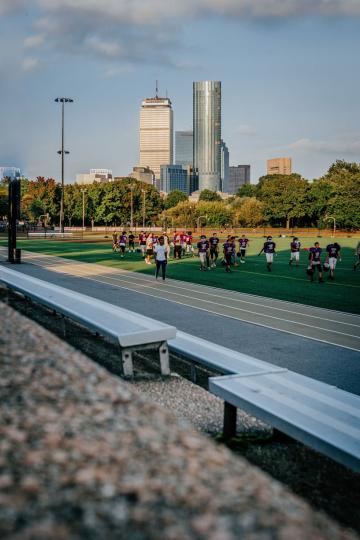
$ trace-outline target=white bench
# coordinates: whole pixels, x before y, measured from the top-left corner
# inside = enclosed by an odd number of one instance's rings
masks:
[[[62,287],[50,283],[4,267],[0,264],[0,280],[10,288],[20,292],[24,295],[96,331],[116,339],[120,345],[123,370],[125,376],[133,376],[132,351],[151,348],[157,348],[159,352],[161,374],[166,375],[170,374],[167,340],[176,337],[176,328],[122,308]]]
[[[224,400],[224,420],[223,431],[224,439],[229,439],[236,435],[236,425],[237,407],[271,425],[281,431],[350,468],[360,472],[360,397],[335,387],[252,357],[179,331],[176,338],[169,341],[169,350],[204,366],[227,375],[209,378],[209,391]]]

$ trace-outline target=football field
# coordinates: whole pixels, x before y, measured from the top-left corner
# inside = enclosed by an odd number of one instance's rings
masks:
[[[289,266],[289,238],[274,238],[277,245],[277,255],[274,260],[272,273],[266,270],[265,255],[257,256],[265,239],[250,237],[250,244],[245,264],[234,267],[231,274],[226,273],[219,260],[217,268],[202,273],[199,269],[199,261],[197,256],[184,258],[179,261],[169,260],[167,276],[171,278],[211,286],[230,291],[235,291],[352,313],[360,313],[360,266],[356,272],[353,269],[355,259],[354,252],[358,239],[352,238],[342,238],[336,239],[342,247],[342,256],[337,267],[334,281],[328,281],[328,275],[324,273],[325,283],[319,284],[316,277],[312,284],[306,274],[308,253],[304,248],[310,247],[317,240],[323,249],[331,242],[332,238],[308,238],[303,240],[299,267]],[[33,240],[20,240],[17,245],[25,250],[91,263],[147,274],[154,274],[154,265],[146,265],[139,253],[126,253],[123,260],[118,253],[113,253],[110,238],[100,242],[83,241]],[[2,240],[1,245],[7,245]]]

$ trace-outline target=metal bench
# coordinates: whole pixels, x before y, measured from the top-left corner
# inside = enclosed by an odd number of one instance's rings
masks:
[[[0,266],[0,280],[10,288],[20,292],[24,295],[92,329],[117,340],[121,348],[121,356],[124,376],[133,376],[132,351],[139,350],[157,348],[159,352],[161,374],[166,375],[170,374],[167,340],[176,337],[176,328],[122,308],[62,287],[31,277],[19,272]]]
[[[360,473],[360,397],[335,387],[285,369],[277,369],[246,375],[234,375],[209,378],[209,390],[225,401],[224,416],[224,438],[234,437],[236,431],[236,412],[238,407],[294,438],[350,468]]]
[[[224,416],[223,435],[226,440],[236,435],[237,407],[244,410],[292,437],[306,444],[339,462],[360,472],[360,397],[327,384],[293,372],[266,362],[182,332],[178,332],[176,338],[168,342],[170,351],[226,375],[209,379],[209,391],[224,400]]]
[[[168,343],[170,351],[219,372],[223,374],[235,374],[239,373],[244,374],[259,372],[276,367],[264,361],[256,359],[248,355],[230,349],[177,330],[176,338],[169,341]]]

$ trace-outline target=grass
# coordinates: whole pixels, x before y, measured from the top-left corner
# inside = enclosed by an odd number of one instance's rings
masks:
[[[179,261],[169,261],[167,274],[170,278],[236,291],[353,313],[360,313],[360,266],[356,272],[353,271],[354,257],[354,250],[358,240],[351,238],[342,238],[338,240],[342,247],[342,261],[338,263],[334,281],[327,281],[327,275],[324,274],[326,283],[320,285],[317,281],[310,283],[306,274],[307,260],[307,251],[301,251],[299,268],[288,266],[290,238],[275,238],[278,254],[275,259],[272,273],[267,272],[264,255],[257,256],[263,244],[263,239],[251,237],[246,263],[234,268],[232,274],[226,274],[220,263],[217,268],[206,272],[199,272],[198,257],[186,258]],[[150,266],[146,265],[139,254],[126,254],[125,259],[120,259],[119,254],[112,252],[110,239],[100,243],[47,240],[23,240],[18,242],[19,247],[28,250],[61,257],[149,274],[154,274],[154,265]],[[316,239],[307,238],[302,241],[302,247],[310,247]],[[331,238],[317,238],[323,248],[330,242]],[[0,244],[7,245],[2,240]]]

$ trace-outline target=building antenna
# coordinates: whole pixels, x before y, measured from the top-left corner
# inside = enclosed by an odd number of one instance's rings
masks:
[[[156,80],[156,98],[158,98],[158,80]]]
[[[168,90],[166,88],[166,98],[168,98]]]

